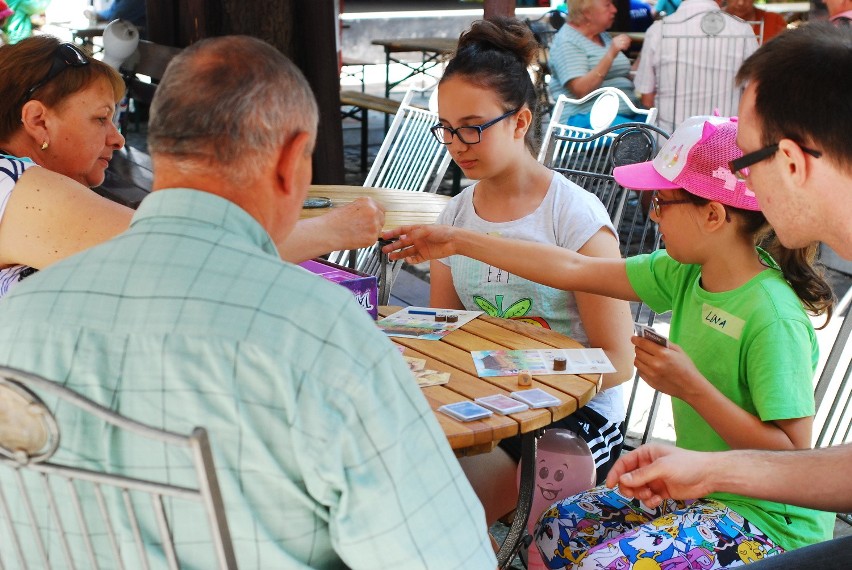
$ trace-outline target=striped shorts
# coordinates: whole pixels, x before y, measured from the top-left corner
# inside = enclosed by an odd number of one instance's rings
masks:
[[[586,441],[592,453],[595,462],[598,485],[604,481],[608,472],[619,456],[623,445],[622,423],[615,423],[587,406],[566,417],[549,425],[544,429],[557,428],[562,428],[572,431]],[[516,436],[499,442],[498,446],[505,451],[514,459],[516,463],[520,461],[521,454],[520,437]]]

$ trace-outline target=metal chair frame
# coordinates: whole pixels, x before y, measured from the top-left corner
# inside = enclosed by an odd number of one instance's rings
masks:
[[[405,95],[365,180],[363,186],[436,193],[452,160],[447,147],[439,143],[428,129],[439,122],[438,113],[411,105],[411,100],[418,91],[411,88]],[[367,248],[331,252],[329,260],[377,277],[379,288],[378,297],[380,305],[387,305],[393,283],[402,268],[402,260],[390,261],[381,251],[381,242]]]
[[[14,554],[22,568],[30,568],[25,548],[36,548],[41,568],[54,568],[48,549],[48,537],[57,534],[66,568],[76,568],[74,551],[78,558],[85,552],[86,568],[125,568],[115,522],[130,528],[140,567],[149,569],[152,550],[159,549],[170,570],[181,568],[170,524],[171,507],[165,500],[197,503],[203,505],[210,531],[211,543],[219,569],[236,569],[237,565],[207,433],[203,428],[197,427],[187,436],[154,428],[119,415],[71,390],[37,375],[6,367],[0,367],[0,415],[4,420],[0,425],[0,470],[13,472],[17,489],[0,487],[0,519],[4,519],[12,541],[0,551],[0,567],[4,567],[3,556]],[[195,470],[197,487],[179,486],[152,479],[144,479],[67,465],[51,460],[61,446],[61,430],[52,412],[39,396],[57,398],[57,406],[72,406],[88,417],[102,421],[104,426],[185,451]],[[131,493],[135,496],[149,495],[161,545],[154,545],[143,539],[139,516],[133,504]],[[91,524],[105,529],[113,559],[106,567],[100,564],[90,532]],[[120,492],[125,510],[120,521],[113,520],[105,500],[105,488]],[[14,493],[26,514],[27,524],[14,522],[9,493]],[[84,493],[93,493],[97,501],[97,508],[85,506],[81,500],[81,488]],[[35,500],[25,481],[37,483],[40,479],[42,491]],[[60,494],[55,491],[61,485],[68,491]],[[58,506],[65,505],[65,517]],[[76,533],[67,532],[73,526]],[[108,555],[100,549],[101,557]]]
[[[563,13],[557,10],[551,10],[536,19],[525,19],[524,23],[529,27],[539,45],[538,55],[531,67],[534,87],[537,95],[537,107],[535,115],[538,119],[535,126],[535,135],[540,137],[541,125],[540,118],[546,114],[551,108],[551,101],[547,85],[552,75],[549,64],[549,52],[554,36],[565,23],[565,17]]]

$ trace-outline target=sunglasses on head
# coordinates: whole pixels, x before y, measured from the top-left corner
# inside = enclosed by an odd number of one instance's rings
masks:
[[[52,61],[50,69],[43,79],[28,89],[25,96],[24,102],[29,101],[37,90],[53,79],[68,67],[81,67],[89,64],[89,58],[83,53],[73,43],[62,43],[56,47],[52,55]]]

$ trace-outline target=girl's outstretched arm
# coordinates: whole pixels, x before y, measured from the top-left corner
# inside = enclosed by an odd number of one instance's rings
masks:
[[[456,254],[476,259],[525,278],[548,286],[565,290],[587,292],[632,301],[639,300],[628,279],[624,260],[586,256],[557,246],[526,241],[505,239],[451,226],[435,225],[406,226],[383,232],[383,239],[397,239],[383,249],[393,259],[405,259],[410,263],[419,263],[426,260],[441,258]]]

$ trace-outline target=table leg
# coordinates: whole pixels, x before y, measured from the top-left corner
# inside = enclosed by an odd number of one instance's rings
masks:
[[[498,568],[502,569],[507,568],[516,555],[525,532],[530,514],[533,498],[535,481],[536,435],[535,431],[521,435],[521,471],[518,502],[513,522],[497,554]]]
[[[390,76],[390,67],[392,59],[391,54],[390,47],[385,45],[386,61],[386,79],[385,98],[390,98],[391,87]],[[385,113],[384,124],[384,132],[387,133],[389,126],[389,115]]]

